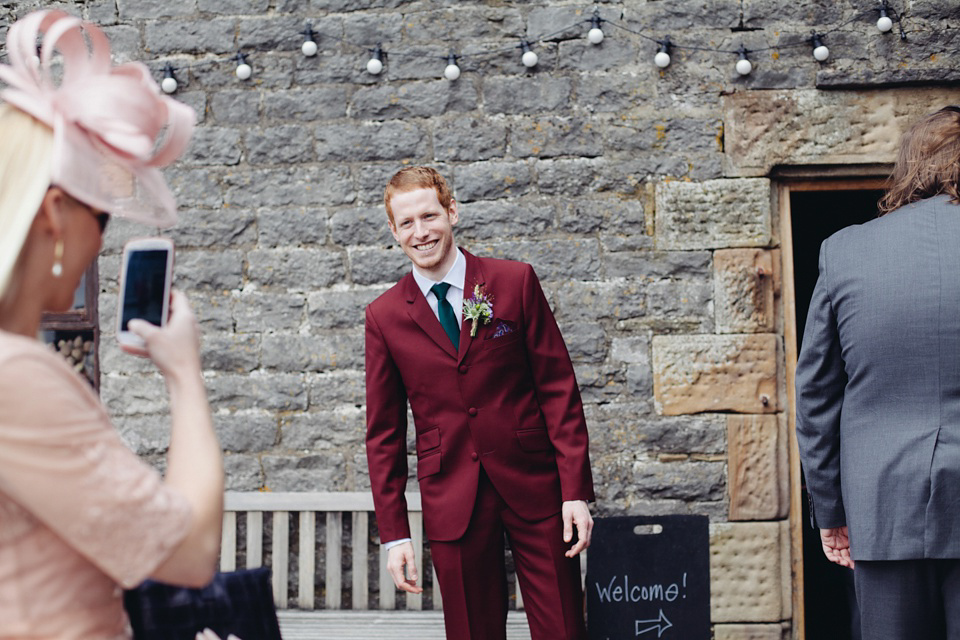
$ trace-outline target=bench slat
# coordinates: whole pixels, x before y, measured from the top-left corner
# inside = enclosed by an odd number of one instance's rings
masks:
[[[415,560],[419,573],[419,586],[422,586],[425,573],[423,562],[423,540],[422,513],[410,511],[408,515],[415,555]],[[423,599],[422,594],[415,594],[406,592],[406,606],[407,610],[422,610],[422,603]]]
[[[289,524],[287,511],[274,511],[273,517],[272,562],[272,578],[274,598],[278,609],[288,609],[287,588],[288,580]]]
[[[391,610],[395,609],[396,603],[396,587],[392,579],[387,570],[387,550],[381,543],[380,548],[379,592],[379,608],[383,610]]]
[[[315,552],[316,536],[315,515],[314,511],[301,511],[299,515],[298,600],[298,607],[302,609],[314,609],[315,573]]]
[[[223,516],[221,544],[220,567],[220,571],[233,571],[236,567],[236,547],[237,537],[236,512],[224,512]]]
[[[342,511],[326,513],[326,584],[325,601],[327,609],[341,609],[342,565]]]
[[[352,609],[357,610],[365,610],[369,609],[368,588],[368,555],[369,517],[366,511],[353,511],[352,516]]]
[[[256,568],[263,565],[262,550],[263,546],[263,512],[254,511],[252,512],[247,512],[246,529],[246,568]]]
[[[368,492],[225,492],[225,511],[325,511],[374,511],[372,494]],[[422,511],[420,493],[407,493],[406,498],[409,511],[414,512]]]

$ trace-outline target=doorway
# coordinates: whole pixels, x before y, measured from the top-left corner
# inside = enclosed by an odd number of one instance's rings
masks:
[[[810,526],[806,495],[796,448],[794,378],[797,356],[801,347],[806,316],[818,274],[819,249],[823,240],[844,227],[869,221],[877,216],[877,203],[883,192],[884,177],[858,177],[784,181],[779,187],[784,284],[784,331],[787,366],[788,423],[791,461],[791,525],[794,596],[794,639],[860,640],[858,616],[853,586],[853,572],[827,561],[822,552],[818,532]]]

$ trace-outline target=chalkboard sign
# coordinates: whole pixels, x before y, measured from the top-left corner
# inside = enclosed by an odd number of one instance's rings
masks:
[[[591,640],[659,639],[668,640],[710,640],[709,530],[707,516],[635,516],[596,519],[588,555],[586,587],[589,636]]]

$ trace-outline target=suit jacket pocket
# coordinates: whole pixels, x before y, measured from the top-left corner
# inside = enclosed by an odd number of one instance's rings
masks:
[[[495,338],[488,338],[483,340],[483,348],[488,350],[500,348],[517,342],[521,339],[522,335],[520,331],[514,331]]]
[[[552,445],[546,429],[525,429],[516,431],[516,434],[522,450],[529,452],[547,451],[551,449]]]
[[[417,476],[418,480],[441,472],[441,451],[437,449],[417,459]]]
[[[439,426],[425,430],[417,435],[416,446],[418,454],[422,455],[440,446],[440,435]]]

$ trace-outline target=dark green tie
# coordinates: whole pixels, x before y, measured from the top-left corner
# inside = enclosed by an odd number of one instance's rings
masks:
[[[451,285],[448,283],[437,283],[432,286],[430,290],[434,293],[438,301],[438,313],[440,322],[444,330],[452,342],[455,350],[459,350],[459,338],[460,330],[452,306],[446,299],[446,293]]]

